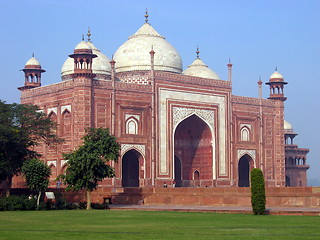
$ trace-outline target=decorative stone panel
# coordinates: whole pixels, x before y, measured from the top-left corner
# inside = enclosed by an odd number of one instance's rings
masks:
[[[136,150],[143,155],[144,158],[145,156],[145,145],[137,144],[121,144],[121,156],[122,156],[128,151],[132,149],[135,149]]]
[[[56,114],[57,116],[57,107],[51,107],[53,108],[48,108],[47,111],[48,116],[51,112],[52,112]]]
[[[239,159],[246,154],[248,154],[254,161],[256,158],[256,150],[238,150],[238,159]]]
[[[61,106],[61,113],[62,113],[66,110],[71,113],[71,105],[64,105],[66,106]]]
[[[194,114],[195,114],[201,118],[208,124],[210,125],[211,129],[214,129],[214,111],[210,110],[198,109],[193,108],[177,107],[173,107],[173,129],[175,129],[179,122],[184,119]]]
[[[48,166],[53,165],[56,167],[57,167],[57,162],[55,161],[47,161],[47,164]]]

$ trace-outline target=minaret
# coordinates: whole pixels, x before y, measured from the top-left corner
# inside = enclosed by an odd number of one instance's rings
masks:
[[[24,86],[17,88],[20,90],[24,90],[42,86],[41,85],[41,74],[46,71],[45,70],[41,68],[41,66],[39,62],[34,56],[34,53],[31,58],[26,62],[25,67],[25,68],[21,70],[25,73],[25,82]]]
[[[263,82],[262,82],[260,77],[259,76],[259,81],[257,82],[258,86],[258,93],[259,99],[262,99],[262,86]]]
[[[228,69],[228,81],[230,81],[231,82],[231,86],[232,86],[232,66],[233,66],[230,59],[229,60],[229,61],[227,65]]]
[[[84,78],[89,78],[93,79],[96,75],[92,73],[92,62],[93,58],[97,57],[97,55],[92,53],[92,50],[90,46],[84,41],[84,37],[82,37],[82,41],[75,47],[74,52],[74,53],[68,56],[74,59],[74,72],[72,75],[73,78],[81,77]]]
[[[281,187],[285,186],[285,161],[284,130],[283,125],[284,127],[284,103],[287,99],[284,95],[284,85],[288,84],[284,80],[283,76],[278,72],[276,67],[276,71],[270,76],[270,80],[266,84],[270,86],[270,95],[268,99],[274,100],[275,109],[274,114],[274,133],[277,135],[274,139],[274,152],[272,157],[273,161],[268,163],[269,170],[272,169],[272,175],[274,179],[274,186]]]
[[[277,70],[277,67],[276,70],[270,77],[270,81],[265,84],[270,86],[270,95],[268,99],[279,100],[284,102],[288,98],[284,97],[284,85],[288,84],[286,83],[288,82],[284,82],[284,78],[283,77]]]

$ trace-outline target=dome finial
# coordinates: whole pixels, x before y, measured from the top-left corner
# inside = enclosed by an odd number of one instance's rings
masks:
[[[145,22],[148,23],[148,17],[149,17],[148,13],[148,9],[146,7],[145,18]]]
[[[199,55],[200,53],[198,45],[197,44],[197,49],[196,53],[197,59],[200,59]]]
[[[277,65],[275,68],[275,71],[278,71]]]
[[[34,53],[32,53],[32,57],[34,57]]]
[[[88,42],[91,42],[91,34],[90,27],[88,27],[88,31],[87,36]]]
[[[82,41],[84,41],[84,35],[82,35]]]

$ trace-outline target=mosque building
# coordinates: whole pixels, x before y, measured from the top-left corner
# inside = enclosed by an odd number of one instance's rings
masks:
[[[232,63],[227,64],[228,80],[221,80],[219,75],[209,68],[200,57],[200,53],[197,49],[195,60],[186,69],[182,69],[182,60],[176,49],[148,23],[148,17],[146,13],[146,22],[118,48],[111,60],[91,42],[89,30],[87,41],[82,40],[71,53],[62,66],[61,81],[51,85],[43,86],[41,76],[45,71],[34,57],[27,62],[23,71],[25,75],[24,86],[18,88],[21,92],[21,103],[36,105],[57,124],[56,134],[66,141],[57,147],[42,145],[36,147],[52,170],[51,183],[54,187],[56,177],[65,171],[67,164],[62,154],[75,150],[81,143],[87,127],[110,128],[111,134],[115,135],[121,147],[120,157],[117,163],[110,163],[115,169],[116,177],[103,180],[99,186],[118,187],[154,187],[174,184],[178,187],[189,187],[250,186],[249,173],[251,168],[261,168],[264,174],[266,186],[307,186],[306,172],[309,167],[306,162],[307,149],[302,149],[293,144],[293,138],[297,135],[290,124],[284,120],[284,105],[285,99],[284,88],[287,83],[278,71],[273,72],[267,84],[271,90],[268,99],[262,99],[262,81],[257,82],[261,95],[257,98],[232,95]]]

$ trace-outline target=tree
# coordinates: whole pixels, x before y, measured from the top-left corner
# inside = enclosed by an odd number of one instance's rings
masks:
[[[21,171],[22,164],[25,160],[38,157],[41,155],[32,149],[41,141],[45,142],[47,144],[55,144],[63,141],[55,135],[52,130],[56,125],[43,113],[39,112],[37,106],[21,104],[8,104],[0,100],[0,181],[5,181],[6,185],[6,195],[9,195],[13,176]]]
[[[255,215],[264,215],[266,210],[266,204],[265,187],[264,178],[261,169],[255,168],[251,170],[251,202],[253,211]]]
[[[101,181],[107,177],[114,177],[114,169],[106,163],[112,160],[116,162],[119,156],[120,146],[116,141],[116,137],[109,135],[109,129],[97,128],[89,128],[86,135],[83,137],[84,141],[83,145],[73,152],[68,154],[64,154],[64,159],[68,161],[68,167],[65,175],[61,177],[67,185],[67,189],[78,190],[86,189],[87,198],[87,209],[91,209],[91,193],[97,186],[99,181]]]
[[[51,174],[51,170],[49,166],[47,166],[43,161],[33,158],[35,159],[31,159],[24,162],[22,168],[22,172],[26,179],[26,183],[27,187],[34,191],[38,191],[37,204],[38,209],[39,207],[41,194],[46,190],[47,190],[49,182],[49,178]]]

